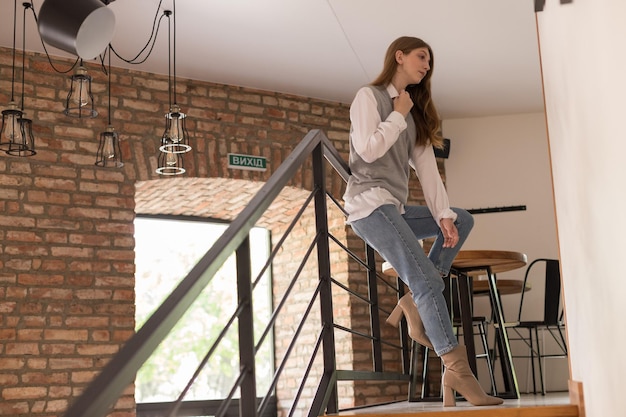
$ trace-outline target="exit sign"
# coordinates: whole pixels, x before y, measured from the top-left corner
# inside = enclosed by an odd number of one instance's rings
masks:
[[[267,168],[267,159],[263,157],[248,155],[236,154],[228,153],[228,168],[233,168],[237,169],[248,170],[265,171]]]

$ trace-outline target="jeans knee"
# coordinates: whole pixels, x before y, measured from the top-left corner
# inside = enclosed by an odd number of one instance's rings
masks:
[[[431,287],[434,293],[442,293],[445,289],[445,284],[443,279],[439,276],[432,280],[431,281]]]
[[[473,228],[474,224],[474,219],[471,213],[464,209],[454,208],[454,212],[457,214],[457,218],[456,222],[469,232]]]

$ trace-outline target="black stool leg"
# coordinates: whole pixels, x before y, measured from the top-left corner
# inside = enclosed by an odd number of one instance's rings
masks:
[[[541,394],[544,395],[546,394],[544,383],[542,357],[539,336],[538,327],[535,327],[535,335],[537,350],[538,363],[540,378]]]
[[[418,380],[417,369],[417,363],[419,356],[420,350],[426,349],[416,342],[412,341],[411,353],[410,368],[410,377],[408,397],[408,402],[415,402],[420,400],[416,393],[417,389]],[[425,381],[423,378],[422,383],[422,392]],[[423,400],[423,393],[422,398]]]
[[[493,362],[491,356],[489,352],[489,348],[487,338],[486,330],[483,322],[478,322],[477,324],[479,331],[484,351],[484,354],[487,361],[488,370],[490,378],[490,381],[492,389],[492,394],[497,396],[497,391],[494,373],[493,368]]]
[[[424,399],[428,398],[430,396],[429,373],[428,362],[430,349],[428,347],[424,347],[423,367],[422,374],[422,383],[421,398]]]

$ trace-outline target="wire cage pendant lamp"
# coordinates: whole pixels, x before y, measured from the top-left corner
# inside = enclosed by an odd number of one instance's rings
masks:
[[[34,136],[32,130],[32,120],[27,118],[24,109],[24,93],[25,63],[26,11],[33,6],[30,2],[26,2],[22,3],[24,9],[23,13],[22,44],[21,102],[21,107],[18,106],[14,99],[15,89],[15,69],[17,21],[17,0],[14,0],[14,18],[12,68],[12,85],[11,100],[7,109],[2,111],[2,123],[0,127],[0,148],[10,155],[23,157],[36,155]]]
[[[74,74],[71,76],[70,89],[66,99],[64,113],[67,117],[81,118],[85,117],[90,118],[95,118],[98,114],[96,110],[92,90],[92,77],[87,73],[87,69],[83,64],[82,58],[79,65],[76,68]]]
[[[22,75],[21,98],[21,109],[22,115],[17,120],[20,127],[20,142],[15,142],[10,145],[7,154],[17,156],[24,157],[31,156],[36,154],[34,137],[32,129],[33,123],[31,119],[27,118],[24,109],[25,59],[26,19],[26,11],[32,7],[32,3],[26,2],[21,3],[24,7],[23,14],[22,52]]]
[[[192,147],[188,145],[188,132],[186,126],[186,114],[182,112],[178,104],[172,104],[169,112],[165,114],[166,125],[164,133],[162,136],[162,143],[160,150],[164,152],[177,153],[185,153],[191,151]]]
[[[108,120],[108,125],[105,131],[101,132],[99,138],[99,145],[95,165],[103,167],[120,168],[124,166],[119,141],[119,136],[112,125],[111,104],[111,48],[109,45],[108,52]]]
[[[95,165],[98,166],[105,167],[120,168],[124,166],[121,156],[121,151],[119,143],[119,136],[112,125],[110,123],[104,132],[100,132],[99,145]]]
[[[159,148],[158,167],[156,172],[162,175],[177,175],[182,174],[186,171],[183,165],[183,154],[193,150],[188,143],[188,132],[186,126],[187,115],[181,111],[181,107],[177,104],[176,87],[176,27],[175,2],[173,2],[174,14],[173,50],[172,46],[171,19],[172,11],[168,10],[164,10],[164,14],[168,19],[168,70],[169,112],[165,114],[165,129],[161,139],[161,144]]]
[[[24,157],[31,156],[36,154],[35,147],[35,142],[32,127],[33,123],[31,119],[25,117],[26,113],[22,112],[22,116],[17,120],[20,127],[19,143],[17,140],[10,144],[9,148],[6,152],[7,154],[15,156]]]
[[[0,149],[7,152],[15,146],[19,146],[22,141],[22,134],[19,120],[23,117],[23,113],[19,108],[14,100],[11,100],[8,104],[7,108],[2,111],[2,122],[0,130]]]

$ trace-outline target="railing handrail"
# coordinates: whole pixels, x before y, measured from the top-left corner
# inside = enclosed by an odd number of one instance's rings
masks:
[[[341,156],[338,152],[334,146],[332,146],[328,139],[324,136],[322,142],[324,149],[324,156],[329,162],[333,167],[336,172],[341,176],[343,180],[347,183],[350,176],[350,170],[349,166]]]

